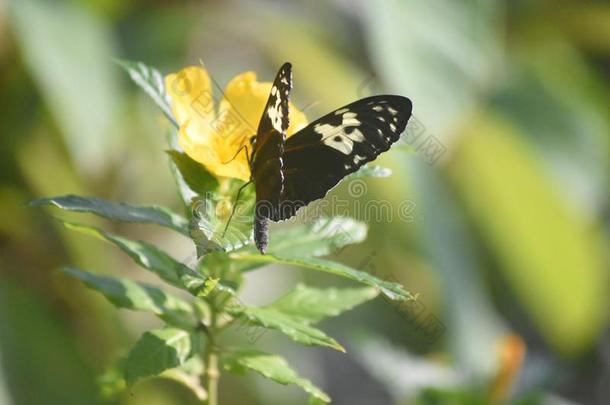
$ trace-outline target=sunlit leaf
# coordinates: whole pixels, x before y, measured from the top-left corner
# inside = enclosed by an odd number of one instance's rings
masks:
[[[305,323],[316,323],[328,317],[336,316],[361,304],[376,297],[380,291],[372,287],[339,289],[335,288],[319,289],[306,286],[302,284],[298,284],[293,290],[265,308],[275,310],[300,320]]]
[[[332,348],[341,351],[345,351],[343,347],[333,339],[328,336],[322,331],[308,325],[297,318],[284,314],[279,311],[269,308],[262,308],[250,307],[243,305],[238,305],[227,308],[228,313],[235,317],[239,318],[245,324],[251,324],[260,326],[265,328],[277,330],[283,333],[295,341],[310,346],[323,346]]]
[[[158,70],[143,63],[123,60],[117,60],[117,63],[128,72],[133,81],[145,91],[153,100],[162,111],[167,118],[171,121],[174,126],[178,127],[178,123],[173,116],[171,109],[171,102],[165,90],[164,78]]]
[[[239,190],[245,183],[235,179],[227,179],[221,186],[222,192],[214,193],[208,193],[198,196],[193,202],[192,208],[193,212],[193,226],[191,226],[191,238],[195,241],[198,253],[201,256],[207,253],[221,251],[230,252],[248,245],[252,240],[252,226],[255,197],[254,189],[252,185],[243,188],[238,201],[236,199]],[[228,226],[227,224],[235,207],[235,212]]]
[[[392,300],[399,300],[414,299],[411,293],[404,290],[401,285],[396,283],[382,280],[366,272],[354,269],[345,265],[327,260],[315,258],[300,258],[286,257],[268,254],[264,255],[256,254],[242,254],[236,253],[230,256],[239,261],[246,261],[264,263],[273,263],[291,265],[329,273],[344,277],[373,287],[377,288],[387,297]]]
[[[242,374],[247,370],[252,370],[267,378],[284,385],[291,384],[297,385],[316,398],[326,403],[330,402],[328,395],[315,386],[308,380],[298,376],[296,372],[292,369],[284,358],[280,356],[254,350],[241,350],[222,357],[223,366],[227,371]]]
[[[347,245],[359,243],[365,240],[368,228],[366,224],[351,218],[343,217],[334,217],[330,218],[321,218],[310,224],[296,226],[291,228],[286,228],[270,234],[270,242],[268,251],[272,254],[288,256],[323,256],[335,253]]]
[[[160,377],[167,378],[177,382],[183,385],[192,391],[193,393],[199,400],[204,401],[207,397],[207,393],[202,384],[201,377],[204,371],[204,366],[200,357],[192,357],[179,367],[167,370],[160,374]]]
[[[92,213],[108,219],[126,222],[153,224],[160,225],[177,231],[189,237],[188,221],[184,218],[163,207],[151,206],[136,206],[124,203],[116,203],[93,197],[84,197],[73,195],[67,195],[57,197],[43,198],[32,201],[28,204],[34,206],[51,205],[70,211]]]
[[[86,286],[101,293],[112,303],[119,308],[148,311],[153,313],[169,323],[184,326],[194,326],[195,322],[191,306],[184,301],[167,293],[160,289],[155,287],[127,279],[95,274],[78,269],[69,267],[61,269],[62,272],[82,281]]]
[[[192,350],[191,337],[188,332],[180,329],[172,328],[165,328],[163,329],[145,332],[137,342],[129,354],[126,360],[124,373],[127,384],[131,386],[138,380],[146,377],[155,376],[168,369],[175,368],[185,363]]]

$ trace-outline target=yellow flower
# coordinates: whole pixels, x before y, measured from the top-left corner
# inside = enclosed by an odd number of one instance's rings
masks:
[[[272,86],[272,82],[257,82],[256,74],[250,71],[242,73],[231,80],[225,89],[217,110],[214,106],[212,81],[207,71],[203,67],[191,66],[183,69],[177,73],[166,75],[165,85],[172,102],[173,113],[180,126],[178,138],[179,145],[189,157],[205,166],[207,170],[218,177],[236,178],[246,181],[250,179],[250,170],[244,150],[237,152],[245,144],[251,156],[250,137],[255,134]],[[306,117],[291,102],[289,117],[290,121],[287,136],[291,135],[308,124]]]

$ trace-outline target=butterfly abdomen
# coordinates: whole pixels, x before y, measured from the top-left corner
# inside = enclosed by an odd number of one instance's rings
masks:
[[[268,243],[268,238],[269,228],[267,216],[261,215],[262,207],[258,206],[260,202],[257,202],[255,214],[254,225],[254,239],[257,247],[259,251],[263,254],[265,254],[267,249]]]

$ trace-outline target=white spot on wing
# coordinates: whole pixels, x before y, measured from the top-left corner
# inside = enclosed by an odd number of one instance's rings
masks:
[[[354,164],[358,164],[362,161],[366,160],[366,156],[356,155],[354,157]]]
[[[356,120],[357,114],[352,112],[348,112],[343,114],[342,118],[342,122],[341,126],[342,128],[354,126],[359,126],[361,122],[357,119]]]
[[[337,127],[334,126],[329,124],[316,124],[314,128],[314,131],[322,135],[323,139],[331,134],[332,134]]]
[[[346,134],[344,135],[356,142],[363,142],[365,139],[364,135],[358,129],[354,129],[351,134]]]

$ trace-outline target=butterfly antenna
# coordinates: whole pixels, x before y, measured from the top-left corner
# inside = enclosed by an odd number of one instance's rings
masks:
[[[234,205],[232,209],[232,211],[228,220],[225,227],[221,237],[224,238],[232,219],[236,211],[238,204],[240,195],[243,189],[247,186],[253,182],[250,180],[239,188],[239,189],[236,196]]]
[[[310,103],[303,108],[302,107],[301,112],[304,112],[311,108],[315,107],[315,106],[320,104],[321,102],[321,100],[317,100]]]

